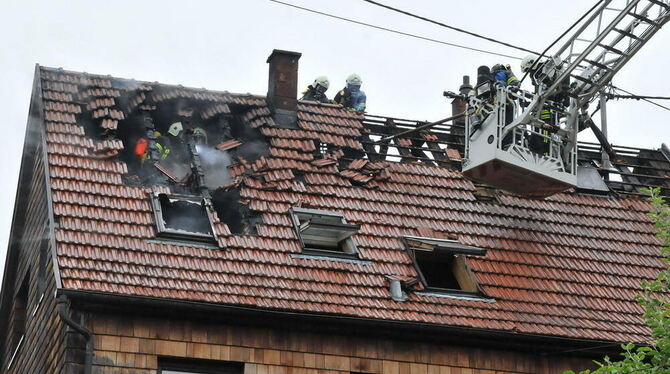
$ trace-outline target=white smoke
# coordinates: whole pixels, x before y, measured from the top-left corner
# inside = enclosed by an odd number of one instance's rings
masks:
[[[205,186],[211,190],[214,190],[223,185],[230,183],[231,179],[227,167],[233,162],[227,152],[215,149],[206,145],[199,144],[195,146],[200,158],[202,168],[205,174]]]

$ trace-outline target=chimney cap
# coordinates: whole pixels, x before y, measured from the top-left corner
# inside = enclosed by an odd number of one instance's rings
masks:
[[[294,56],[299,58],[302,54],[298,52],[288,51],[287,50],[273,49],[272,53],[271,53],[266,62],[268,63],[272,60],[275,55],[283,55]]]

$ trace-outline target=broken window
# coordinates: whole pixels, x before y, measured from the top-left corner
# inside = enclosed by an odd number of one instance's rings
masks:
[[[212,222],[211,217],[212,212],[211,205],[207,200],[197,196],[183,195],[152,194],[152,205],[154,212],[159,236],[177,239],[197,240],[210,242],[214,239]]]
[[[438,239],[410,236],[405,236],[404,240],[408,251],[412,259],[422,282],[427,290],[451,293],[479,294],[481,291],[476,280],[467,263],[466,256],[484,256],[487,250],[460,244],[455,240]]]
[[[291,211],[292,218],[297,232],[303,247],[303,253],[310,254],[340,257],[357,257],[357,250],[352,235],[358,231],[361,226],[346,223],[343,215],[339,213],[293,207]]]

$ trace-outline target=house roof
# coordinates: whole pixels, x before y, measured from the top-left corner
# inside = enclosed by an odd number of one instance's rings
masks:
[[[458,152],[442,150],[448,156],[442,166],[419,162],[399,162],[363,157],[370,127],[364,117],[337,106],[298,102],[298,129],[277,128],[263,97],[134,81],[41,67],[40,75],[52,202],[56,223],[56,255],[61,289],[233,305],[272,310],[352,316],[374,320],[404,321],[581,339],[644,342],[650,335],[633,296],[641,290],[640,282],[652,279],[663,265],[659,254],[660,243],[646,213],[651,206],[639,196],[618,194],[602,196],[567,192],[538,201],[494,190],[490,198],[484,198],[481,189],[446,161],[458,159]],[[261,134],[268,154],[254,159],[239,154],[229,169],[233,182],[226,188],[239,192],[241,208],[256,218],[248,234],[234,234],[218,217],[213,224],[219,247],[157,240],[157,232],[149,196],[152,191],[169,191],[169,186],[135,182],[119,154],[128,145],[114,136],[140,107],[149,112],[182,105],[186,99],[204,119],[231,118]],[[483,301],[421,293],[417,284],[406,302],[391,299],[389,277],[408,281],[418,276],[401,238],[406,235],[457,239],[461,244],[487,249],[486,256],[468,258],[470,266],[488,300]],[[359,260],[335,260],[300,255],[301,247],[287,211],[294,206],[341,212],[348,222],[361,225],[354,239],[359,251]],[[233,150],[247,140],[233,137],[221,139],[220,149]],[[327,156],[317,156],[314,141],[324,143]]]

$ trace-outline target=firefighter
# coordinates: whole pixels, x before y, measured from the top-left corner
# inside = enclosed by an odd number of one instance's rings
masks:
[[[143,138],[138,139],[135,145],[134,150],[134,154],[139,158],[142,163],[147,159],[149,155],[148,151],[149,147],[149,143],[148,139],[143,137]]]
[[[325,93],[329,87],[329,79],[325,76],[321,76],[316,78],[312,84],[308,86],[306,90],[303,92],[303,96],[301,100],[311,101],[315,101],[323,103],[331,103]]]
[[[197,127],[193,129],[192,134],[192,138],[194,143],[196,144],[207,145],[207,141],[208,137],[207,138],[207,133],[204,129],[200,127]]]
[[[342,105],[344,108],[358,112],[364,112],[366,108],[366,94],[360,89],[362,82],[360,76],[354,73],[348,76],[346,80],[346,85],[344,89],[338,92],[334,99],[334,103]]]
[[[160,133],[161,132],[156,131],[154,134],[156,138],[155,144],[159,154],[160,159],[163,160],[167,158],[170,154],[171,150],[169,146],[169,142],[167,138]]]
[[[156,139],[154,143],[157,151],[158,151],[158,157],[161,161],[165,159],[170,155],[170,150],[169,145],[167,140],[159,131],[154,131],[153,136]],[[142,164],[143,163],[150,158],[150,140],[144,137],[137,140],[134,150],[135,155],[141,160]]]
[[[496,64],[491,69],[491,75],[492,75],[494,84],[505,86],[519,86],[520,83],[518,79],[512,71],[509,65],[505,66],[501,64]],[[512,122],[514,118],[514,104],[510,99],[505,104],[505,124],[508,124]],[[510,131],[503,139],[500,145],[505,149],[512,143],[513,135]]]
[[[167,137],[168,147],[170,150],[170,154],[174,157],[176,162],[186,162],[189,158],[187,146],[184,140],[184,130],[183,126],[181,122],[175,122],[169,126],[167,133]]]
[[[505,66],[501,64],[497,64],[492,67],[491,72],[495,83],[512,86],[518,86],[520,83],[518,79],[514,74],[511,69],[509,65]]]
[[[565,79],[561,84],[559,92],[548,97],[547,100],[552,102],[552,105],[544,105],[540,111],[539,119],[553,127],[558,129],[560,116],[558,110],[568,107],[570,103],[570,99],[566,92],[569,90],[569,80]],[[527,55],[521,62],[521,70],[530,75],[536,93],[540,92],[540,85],[544,85],[546,89],[553,84],[553,81],[547,77],[542,81],[538,81],[537,73],[542,71],[547,61],[538,61],[537,57],[533,55]],[[549,155],[550,149],[550,140],[551,132],[546,129],[539,130],[540,135],[532,134],[529,145],[532,151],[546,155]]]

